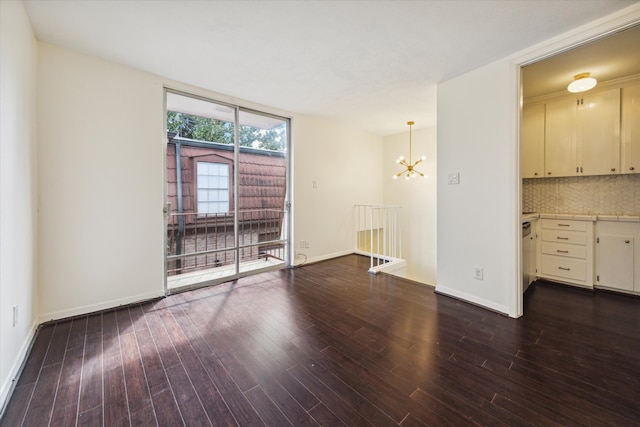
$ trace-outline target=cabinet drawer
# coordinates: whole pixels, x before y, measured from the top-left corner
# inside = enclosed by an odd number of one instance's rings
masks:
[[[542,241],[560,243],[565,243],[581,245],[586,245],[587,235],[585,232],[576,231],[572,231],[552,230],[546,229],[542,231]]]
[[[545,276],[552,276],[579,281],[586,281],[586,261],[572,258],[554,256],[542,254],[541,259],[541,273]]]
[[[547,242],[541,242],[541,253],[546,254],[560,256],[583,259],[586,259],[587,252],[586,250],[586,246],[566,244]]]
[[[555,219],[542,219],[542,228],[545,229],[563,230],[582,231],[586,231],[588,222],[586,221],[565,220]]]

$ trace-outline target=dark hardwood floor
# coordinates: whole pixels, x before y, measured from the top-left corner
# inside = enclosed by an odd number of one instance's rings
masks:
[[[539,281],[531,287],[525,298],[525,317],[516,320],[434,293],[433,289],[387,275],[368,275],[368,259],[354,255],[290,270],[262,274],[230,283],[171,296],[165,299],[42,326],[2,421],[2,426],[70,426],[74,425],[247,426],[269,425],[434,426],[640,426],[640,298],[580,290]]]

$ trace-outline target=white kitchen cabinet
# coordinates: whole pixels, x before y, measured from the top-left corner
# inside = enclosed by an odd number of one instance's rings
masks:
[[[564,97],[555,101],[547,102],[545,110],[545,176],[605,175],[620,173],[620,89],[616,88],[598,92]]]
[[[580,132],[577,146],[580,171],[581,175],[603,175],[619,173],[620,163],[620,89],[616,88],[583,97],[578,111],[581,123]]]
[[[539,244],[539,258],[540,268],[537,275],[551,280],[589,288],[593,288],[593,222],[587,221],[556,219],[541,219],[541,238]]]
[[[640,294],[640,252],[637,247],[640,242],[640,222],[598,221],[596,227],[596,287],[616,290],[631,293]]]
[[[634,291],[634,237],[628,235],[624,236],[603,234],[597,237],[597,273],[596,282],[598,286],[606,287],[630,291]]]
[[[541,103],[523,106],[522,116],[521,141],[521,170],[522,178],[539,178],[544,177],[544,156],[545,134],[545,105]]]
[[[553,177],[560,176],[571,176],[576,175],[576,138],[577,118],[577,110],[575,98],[572,97],[546,103],[545,117],[545,176]]]
[[[623,87],[622,90],[621,148],[621,173],[640,173],[640,83]]]

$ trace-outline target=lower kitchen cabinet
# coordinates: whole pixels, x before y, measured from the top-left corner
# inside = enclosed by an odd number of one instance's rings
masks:
[[[593,287],[593,222],[589,221],[554,219],[541,219],[541,240],[539,245],[540,255],[539,259],[540,265],[538,276],[555,281],[591,288]]]
[[[634,248],[640,243],[640,223],[632,222],[598,221],[596,227],[596,287],[618,290],[624,292],[640,294],[640,251]]]

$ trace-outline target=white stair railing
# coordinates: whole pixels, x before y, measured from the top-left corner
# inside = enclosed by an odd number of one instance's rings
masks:
[[[356,243],[355,253],[370,257],[370,267],[369,272],[375,274],[399,262],[403,262],[401,250],[401,206],[383,205],[355,205],[354,210],[356,238]]]

